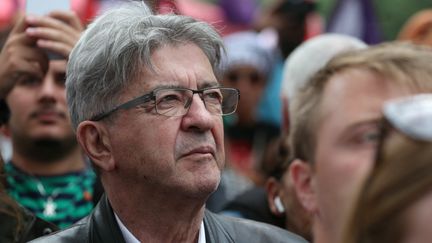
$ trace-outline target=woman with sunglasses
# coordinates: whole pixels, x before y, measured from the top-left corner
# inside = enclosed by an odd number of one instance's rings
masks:
[[[385,106],[381,140],[377,150],[375,168],[368,178],[359,194],[358,199],[347,225],[342,243],[424,243],[431,242],[432,234],[430,227],[432,220],[432,169],[432,94],[423,94],[390,102]]]

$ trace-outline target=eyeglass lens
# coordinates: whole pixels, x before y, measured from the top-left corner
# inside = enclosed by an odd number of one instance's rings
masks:
[[[167,116],[178,116],[185,115],[188,111],[191,105],[194,93],[198,93],[203,101],[208,111],[213,114],[226,115],[233,113],[236,108],[238,100],[238,94],[237,90],[228,88],[211,88],[196,92],[188,89],[163,89],[155,91],[155,104],[157,113]]]

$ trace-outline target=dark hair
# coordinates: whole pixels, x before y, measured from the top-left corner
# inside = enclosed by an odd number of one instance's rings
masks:
[[[5,99],[0,99],[0,126],[4,124],[6,124],[9,119],[10,113],[10,111],[6,102]]]
[[[287,137],[283,135],[281,137],[272,140],[269,144],[264,154],[264,158],[262,163],[262,170],[264,173],[266,178],[270,177],[274,177],[275,179],[280,180],[291,162],[289,150],[289,147],[287,143]]]
[[[20,215],[19,206],[12,198],[10,198],[6,191],[6,178],[4,170],[4,163],[0,153],[0,213],[2,213],[11,216],[16,222],[15,230],[14,234],[14,238],[17,239],[19,238],[22,228],[22,223],[23,219],[21,213]]]
[[[278,13],[289,13],[294,16],[295,16],[297,20],[302,21],[304,20],[306,15],[316,10],[316,6],[315,2],[311,1],[299,0],[285,0],[280,3],[277,7],[274,12],[277,14]]]

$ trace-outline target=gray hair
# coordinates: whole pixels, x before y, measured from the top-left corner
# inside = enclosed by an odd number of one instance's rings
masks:
[[[140,2],[129,2],[107,11],[96,19],[86,30],[71,53],[68,65],[66,83],[67,99],[73,127],[75,130],[79,123],[101,113],[109,110],[117,105],[119,96],[122,90],[130,84],[139,71],[145,68],[154,71],[151,60],[152,53],[157,49],[167,45],[179,45],[189,43],[196,44],[205,54],[208,58],[216,75],[220,73],[220,60],[223,49],[223,43],[219,35],[212,27],[205,23],[197,21],[190,17],[175,15],[154,15],[149,8]]]

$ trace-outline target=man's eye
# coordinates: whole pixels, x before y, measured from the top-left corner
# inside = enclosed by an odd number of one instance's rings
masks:
[[[238,81],[239,77],[236,73],[228,73],[226,76],[226,78],[229,82],[234,83]]]
[[[205,100],[208,101],[213,102],[222,103],[222,94],[220,92],[214,91],[213,92],[209,92],[205,94]]]
[[[57,73],[59,74],[55,74],[55,80],[57,84],[64,86],[66,81],[66,77],[65,73]]]
[[[158,102],[161,103],[161,102],[165,102],[180,101],[181,100],[181,96],[179,95],[173,94],[169,94],[171,95],[166,95],[160,98]]]
[[[261,79],[262,80],[264,79],[260,77],[262,76],[258,73],[256,72],[252,73],[249,76],[250,82],[252,85],[256,85],[261,83]]]
[[[24,76],[16,82],[18,83],[16,84],[23,86],[28,86],[30,87],[38,85],[41,81],[39,78],[30,76]]]
[[[184,104],[184,98],[181,94],[173,93],[169,93],[171,94],[167,94],[163,95],[156,99],[156,104],[159,110],[160,109],[171,109],[172,107]]]

